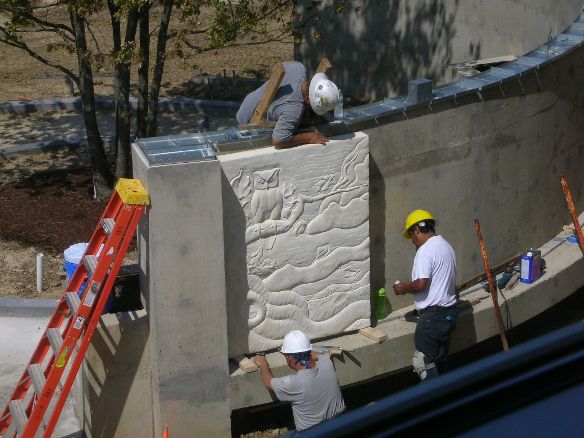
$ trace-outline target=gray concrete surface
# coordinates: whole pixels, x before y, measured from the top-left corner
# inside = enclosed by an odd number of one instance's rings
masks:
[[[2,361],[0,361],[0,410],[4,408],[9,399],[29,360],[49,321],[49,317],[12,317],[1,315],[0,320],[0,351],[2,351]],[[53,436],[70,438],[83,436],[82,428],[75,414],[71,396],[69,396],[61,415]],[[38,312],[38,307],[32,306],[33,313]],[[21,305],[21,309],[27,305]]]
[[[150,195],[151,205],[140,225],[138,235],[143,301],[149,317],[149,348],[152,366],[153,429],[160,432],[166,423],[175,436],[190,436],[195,430],[201,436],[230,436],[229,410],[227,317],[225,271],[223,232],[222,173],[218,159],[165,165],[151,166],[138,148],[133,145],[134,176],[143,182]]]
[[[419,0],[376,2],[362,0],[347,2],[328,0],[316,3],[310,0],[298,2],[297,15],[302,26],[295,29],[302,34],[295,46],[295,59],[306,63],[309,68],[315,69],[321,57],[328,57],[334,67],[331,73],[331,80],[336,81],[345,94],[366,100],[378,100],[392,95],[406,93],[409,80],[427,77],[437,83],[452,81],[451,64],[506,55],[522,55],[563,31],[579,14],[583,4],[582,0],[551,1],[547,0]]]
[[[550,239],[570,217],[560,183],[560,176],[565,173],[570,184],[577,211],[584,210],[584,145],[584,126],[581,122],[584,91],[578,84],[584,80],[584,49],[580,48],[552,65],[540,69],[538,73],[541,89],[535,76],[522,78],[525,95],[517,84],[489,95],[483,94],[484,102],[477,96],[466,102],[460,99],[457,106],[422,108],[415,114],[371,122],[354,128],[364,130],[370,137],[371,169],[371,209],[370,213],[372,289],[383,287],[410,275],[414,246],[401,235],[407,213],[418,208],[428,209],[437,219],[438,231],[453,245],[457,255],[457,279],[459,283],[483,270],[473,219],[479,218],[491,262],[495,264],[527,248],[538,246]],[[389,299],[394,309],[410,304],[411,297],[397,297],[392,294]]]
[[[27,299],[12,297],[0,297],[0,317],[50,317],[58,303],[58,300],[54,299]]]
[[[149,321],[145,311],[132,312],[102,315],[102,320],[96,331],[86,354],[86,359],[83,369],[83,382],[73,394],[76,411],[86,437],[134,437],[138,435],[146,437],[162,437],[162,429],[156,431],[153,420],[151,352],[149,348]]]

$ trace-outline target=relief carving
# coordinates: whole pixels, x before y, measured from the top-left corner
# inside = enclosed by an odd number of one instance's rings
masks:
[[[254,161],[238,162],[236,167],[223,166],[227,176],[236,174],[228,180],[245,214],[245,235],[248,289],[247,297],[249,340],[249,348],[254,351],[276,347],[289,329],[301,328],[313,337],[324,336],[369,325],[369,289],[368,174],[369,159],[367,137],[361,138],[343,147],[332,144],[328,155],[318,154],[301,164],[293,161],[269,167],[269,161],[262,163],[262,168],[254,167]]]

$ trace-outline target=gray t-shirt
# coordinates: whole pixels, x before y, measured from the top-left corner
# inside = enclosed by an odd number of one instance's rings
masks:
[[[291,401],[296,430],[301,431],[313,426],[323,421],[331,418],[345,410],[345,404],[340,389],[337,377],[331,360],[327,355],[319,354],[316,368],[300,370],[296,374],[272,379],[271,383],[273,390],[280,401]]]
[[[300,62],[292,61],[282,63],[285,69],[285,73],[277,93],[268,109],[267,116],[267,121],[276,121],[276,125],[273,131],[272,138],[276,141],[283,143],[289,141],[299,125],[304,109],[304,101],[300,87],[301,83],[307,79],[307,75],[306,68]],[[249,123],[257,106],[263,95],[268,83],[267,81],[259,88],[247,95],[241,105],[237,113],[236,118],[239,124],[242,125]]]

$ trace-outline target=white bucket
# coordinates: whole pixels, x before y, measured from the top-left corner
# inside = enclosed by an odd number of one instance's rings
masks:
[[[75,271],[83,256],[88,245],[88,243],[77,243],[68,247],[64,252],[65,265],[65,269],[67,276],[67,281],[70,281]]]

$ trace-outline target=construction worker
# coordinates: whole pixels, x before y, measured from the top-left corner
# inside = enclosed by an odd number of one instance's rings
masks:
[[[290,375],[279,378],[274,378],[265,357],[261,355],[256,355],[253,360],[259,367],[263,384],[269,390],[273,390],[278,400],[291,402],[296,431],[304,430],[339,414],[345,410],[345,405],[333,364],[326,348],[320,352],[312,351],[312,346],[308,337],[302,332],[298,330],[293,330],[284,337],[280,352],[285,356],[288,366],[295,371],[296,375]]]
[[[435,220],[429,212],[424,210],[415,210],[407,216],[403,233],[404,238],[411,239],[416,248],[412,272],[412,282],[395,282],[394,287],[395,295],[413,294],[418,317],[415,333],[415,349],[413,359],[414,370],[422,380],[433,378],[445,371],[451,334],[455,330],[457,314],[457,298],[455,294],[456,263],[454,250],[446,240],[435,232]]]
[[[333,110],[339,101],[340,95],[338,88],[324,73],[317,73],[308,84],[306,67],[302,63],[294,61],[283,62],[285,74],[278,90],[267,111],[267,120],[277,122],[272,134],[272,144],[278,148],[286,148],[306,143],[325,144],[329,139],[321,133],[317,131],[304,132],[296,133],[304,112],[309,105],[317,115],[322,116]],[[260,87],[246,96],[237,112],[236,119],[240,125],[248,124],[267,87],[268,81]]]

